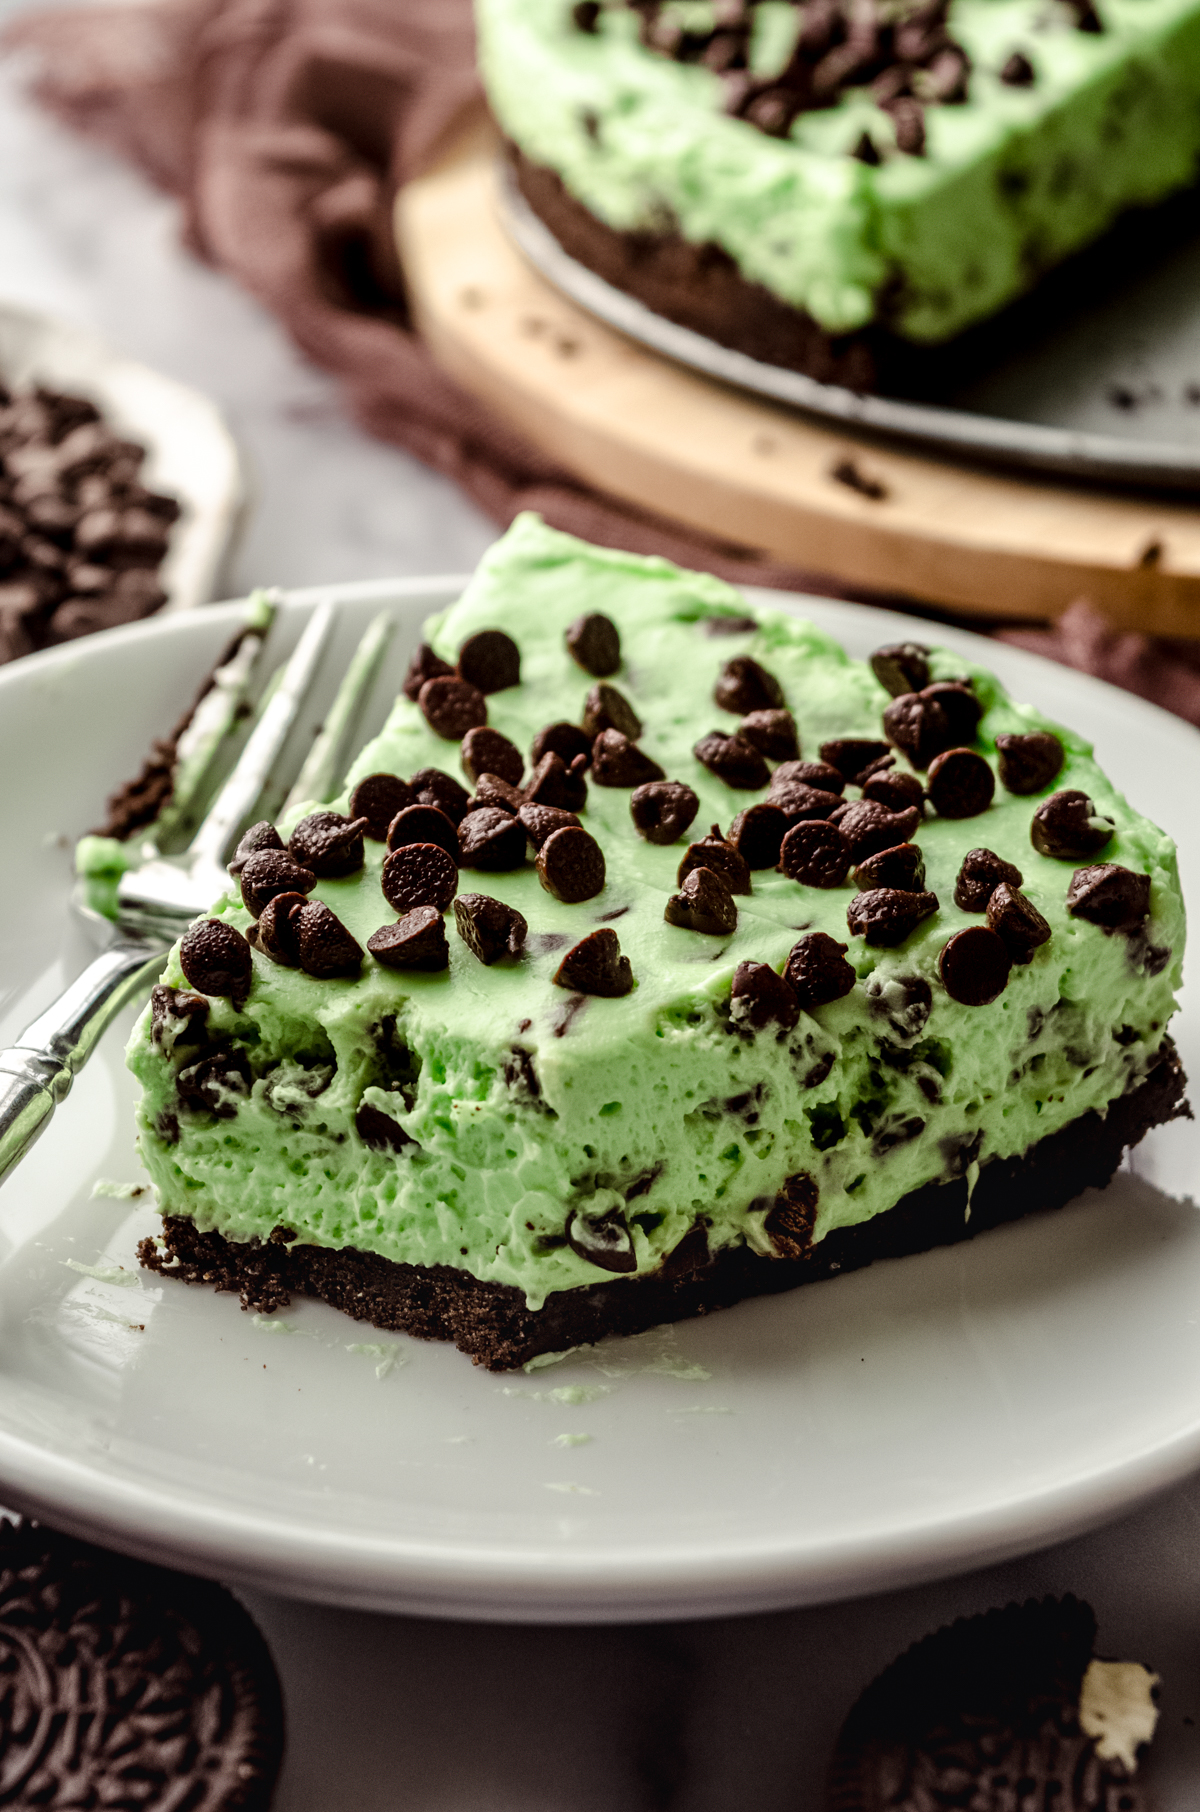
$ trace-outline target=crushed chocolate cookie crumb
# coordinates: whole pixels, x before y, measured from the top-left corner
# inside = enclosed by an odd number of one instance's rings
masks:
[[[355,1116],[355,1131],[362,1142],[371,1149],[399,1152],[415,1143],[393,1117],[368,1103],[362,1102],[357,1109]]]
[[[759,626],[755,618],[747,616],[729,615],[715,615],[702,619],[700,626],[703,633],[710,638],[752,633],[756,632]]]
[[[818,1185],[808,1172],[798,1172],[786,1179],[782,1189],[774,1199],[764,1220],[764,1227],[777,1254],[783,1258],[794,1260],[803,1258],[812,1247],[819,1197]]]
[[[565,1234],[567,1244],[582,1259],[606,1271],[614,1273],[628,1273],[637,1270],[637,1260],[631,1231],[622,1210],[615,1207],[602,1216],[590,1216],[574,1209],[566,1221]]]

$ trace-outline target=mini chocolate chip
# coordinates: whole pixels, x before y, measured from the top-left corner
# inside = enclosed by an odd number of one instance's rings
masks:
[[[420,906],[410,911],[396,923],[382,927],[367,940],[367,949],[378,962],[389,968],[434,972],[445,970],[449,965],[449,948],[443,917],[435,906]]]
[[[546,840],[558,830],[569,826],[580,827],[580,820],[575,814],[558,808],[525,802],[521,807],[517,815],[525,829],[528,840],[539,851]]]
[[[968,912],[984,912],[994,889],[1003,882],[1015,888],[1022,885],[1023,877],[1020,870],[986,848],[970,850],[964,857],[957,877],[954,894],[954,903],[961,910]]]
[[[725,784],[738,790],[755,790],[768,784],[770,773],[765,760],[759,751],[738,735],[712,731],[697,742],[693,750],[696,759]]]
[[[939,974],[947,993],[959,1003],[974,1006],[988,1004],[999,996],[1007,985],[1013,962],[1004,942],[995,931],[978,925],[959,932],[945,944],[939,958]]]
[[[875,947],[893,948],[904,942],[922,921],[939,909],[937,895],[926,891],[912,891],[885,887],[871,889],[856,895],[847,909],[847,922],[851,935],[862,935],[867,943]]]
[[[590,933],[567,951],[553,979],[556,985],[579,994],[613,998],[625,995],[633,989],[634,979],[629,959],[621,951],[617,934],[609,927],[603,927]]]
[[[402,689],[406,697],[416,703],[423,685],[431,678],[452,676],[453,672],[452,666],[437,656],[428,644],[422,643],[411,659],[403,683]]]
[[[844,803],[839,793],[797,782],[789,785],[772,786],[768,794],[768,803],[779,806],[790,824],[805,819],[828,818]]]
[[[867,858],[854,869],[853,879],[861,890],[884,888],[921,892],[925,886],[925,865],[922,850],[914,843],[904,843],[880,851]]]
[[[454,677],[439,677],[428,681],[422,686],[418,701],[420,710],[435,733],[446,740],[460,741],[469,729],[487,724],[487,704],[483,693],[464,680]]]
[[[516,642],[502,630],[492,629],[478,632],[468,637],[460,646],[458,658],[458,675],[463,681],[483,694],[495,693],[520,684],[520,654]]]
[[[156,984],[151,993],[151,1041],[170,1052],[178,1046],[195,1042],[203,1037],[210,1003],[199,993]]]
[[[722,835],[717,825],[712,825],[709,836],[688,845],[681,860],[677,873],[677,885],[681,887],[689,873],[701,867],[707,867],[721,876],[732,894],[751,894],[751,875],[745,860]]]
[[[546,726],[536,734],[531,749],[531,761],[535,769],[547,753],[554,752],[568,769],[576,756],[582,755],[590,765],[593,738],[581,726],[561,721]]]
[[[663,780],[650,782],[637,787],[631,795],[630,810],[634,825],[639,834],[650,843],[663,846],[673,843],[688,830],[699,809],[699,800],[694,791],[683,783]]]
[[[737,734],[771,760],[789,761],[799,757],[799,741],[795,721],[790,711],[781,708],[752,711],[739,723]]]
[[[880,647],[870,657],[870,667],[879,682],[894,698],[910,692],[918,692],[930,683],[929,649],[921,644],[907,642]]]
[[[1005,85],[1020,86],[1031,86],[1036,78],[1032,64],[1020,50],[1012,52],[1000,70],[1000,79]]]
[[[587,785],[585,774],[589,758],[575,756],[568,765],[552,750],[541,757],[525,789],[526,802],[569,811],[573,813],[583,809],[587,798]]]
[[[621,645],[619,631],[611,619],[600,613],[590,613],[581,616],[574,621],[566,632],[566,647],[576,663],[594,677],[605,678],[617,671],[621,661]]]
[[[871,799],[843,803],[833,815],[832,822],[838,826],[849,847],[852,861],[861,862],[871,854],[910,840],[920,825],[920,813],[913,807],[894,813]]]
[[[391,852],[411,844],[435,843],[457,862],[459,854],[458,832],[454,824],[441,809],[433,805],[419,804],[404,808],[389,826],[387,844]]]
[[[587,1262],[612,1273],[628,1273],[637,1270],[637,1260],[631,1232],[623,1212],[616,1207],[601,1216],[590,1216],[574,1209],[566,1221],[565,1232],[567,1243],[575,1253]]]
[[[1073,874],[1066,898],[1067,908],[1072,915],[1111,930],[1128,930],[1140,925],[1148,915],[1150,904],[1150,877],[1116,864],[1107,863],[1082,867]]]
[[[364,835],[376,841],[385,842],[390,824],[399,812],[416,802],[416,794],[411,786],[398,776],[383,772],[366,777],[355,787],[349,802],[350,817],[366,819]]]
[[[597,786],[616,788],[632,788],[665,779],[664,770],[623,734],[612,728],[598,734],[593,745],[591,776]]]
[[[730,825],[728,841],[744,858],[749,869],[773,869],[778,864],[782,840],[788,828],[788,819],[780,805],[767,801],[759,802],[737,814]]]
[[[1035,810],[1031,823],[1030,832],[1032,845],[1041,855],[1063,860],[1077,860],[1099,852],[1111,839],[1115,831],[1115,822],[1098,813],[1090,797],[1082,791],[1071,789],[1054,793]]]
[[[518,748],[498,730],[484,725],[469,729],[463,739],[461,750],[461,765],[471,784],[477,784],[481,775],[487,773],[497,776],[513,787],[519,786],[524,770],[524,761]]]
[[[1001,733],[995,739],[1000,780],[1006,790],[1016,795],[1025,796],[1040,792],[1056,778],[1064,763],[1065,751],[1059,738],[1051,732],[1031,732],[1024,734]]]
[[[242,902],[255,919],[259,918],[268,901],[276,895],[284,892],[310,893],[316,884],[316,875],[309,869],[297,863],[285,850],[263,849],[247,857],[240,876]]]
[[[511,816],[516,816],[526,799],[522,790],[510,785],[492,772],[480,775],[475,796],[470,803],[469,809],[473,811],[485,807],[494,807],[504,810]]]
[[[632,706],[616,688],[600,682],[588,692],[583,712],[583,728],[593,741],[605,730],[616,730],[632,742],[641,736],[643,726]]]
[[[668,898],[664,914],[667,923],[707,935],[724,936],[734,932],[737,922],[737,909],[728,885],[719,874],[708,868],[700,867],[691,870],[686,876],[678,893]]]
[[[713,697],[719,708],[742,715],[784,707],[785,700],[779,681],[751,657],[742,655],[732,658],[724,664],[714,687]]]
[[[415,1143],[393,1117],[368,1103],[362,1102],[355,1113],[355,1130],[361,1141],[371,1149],[380,1150],[403,1151],[406,1147]]]
[[[464,866],[488,872],[503,872],[512,870],[524,864],[526,850],[526,836],[524,827],[515,816],[496,807],[484,807],[467,813],[458,829],[460,863]]]
[[[994,890],[987,904],[987,919],[989,927],[999,935],[1014,963],[1022,965],[1029,963],[1034,951],[1049,940],[1052,934],[1050,924],[1022,892],[1006,882],[1002,882]]]
[[[815,789],[840,795],[845,791],[846,779],[833,765],[823,761],[793,761],[781,763],[774,771],[771,778],[770,794],[794,785],[805,785]]]
[[[800,1007],[795,988],[786,977],[778,975],[769,965],[755,961],[742,961],[735,970],[731,991],[730,1018],[740,1030],[757,1031],[772,1023],[777,1024],[783,1033],[789,1031],[798,1023]]]
[[[702,633],[708,637],[728,636],[756,632],[759,626],[757,620],[749,616],[741,615],[715,615],[701,620],[699,626]]]
[[[928,796],[939,816],[948,819],[962,819],[979,815],[991,805],[995,789],[995,778],[990,764],[980,755],[966,748],[956,748],[943,752],[931,761],[928,772]]]
[[[862,797],[883,805],[891,811],[902,811],[912,807],[923,813],[925,796],[923,787],[915,775],[896,770],[876,772],[866,778],[862,786]]]
[[[329,907],[320,901],[306,901],[293,920],[297,942],[300,966],[308,974],[319,979],[345,978],[359,975],[364,951]]]
[[[417,803],[436,807],[457,827],[469,806],[469,794],[451,775],[437,768],[425,768],[414,774],[410,783]]]
[[[289,840],[288,853],[295,861],[318,877],[327,879],[342,878],[356,872],[363,867],[365,854],[363,839],[368,822],[363,818],[351,818],[336,812],[322,810],[310,814],[297,824]]]
[[[480,894],[471,893],[459,896],[453,904],[458,935],[480,962],[489,966],[505,956],[516,958],[520,956],[524,947],[528,929],[526,920],[518,911],[500,900]]]
[[[228,996],[239,1010],[249,991],[252,975],[252,958],[249,944],[236,927],[209,917],[191,925],[184,934],[180,947],[179,958],[184,975],[190,986],[206,996]]]
[[[604,887],[606,870],[603,852],[594,837],[581,826],[566,826],[553,832],[537,851],[536,864],[539,881],[548,892],[564,903],[578,903],[596,896]]]
[[[983,708],[969,680],[937,681],[925,687],[920,694],[924,699],[938,703],[943,711],[950,728],[952,746],[968,746],[974,741]]]
[[[914,767],[924,770],[938,753],[953,746],[957,740],[952,734],[948,717],[940,704],[921,693],[906,693],[892,700],[883,713],[884,728],[892,743],[906,755]]]
[[[251,855],[267,850],[282,851],[285,847],[275,826],[270,821],[260,821],[248,829],[240,839],[233,857],[228,865],[229,875],[236,877],[240,875],[245,864]]]
[[[823,932],[812,932],[801,938],[793,947],[786,962],[784,973],[794,990],[801,1008],[807,1011],[843,998],[853,989],[856,979],[855,969],[845,959],[848,946]]]
[[[838,738],[820,744],[821,761],[831,766],[850,784],[861,785],[867,771],[889,754],[888,745],[878,740],[858,738]]]
[[[458,866],[444,848],[434,843],[411,843],[396,849],[385,858],[381,874],[381,889],[389,905],[400,915],[419,905],[431,905],[444,912],[458,891]]]
[[[285,893],[273,897],[266,905],[249,935],[254,946],[276,963],[293,967],[299,964],[297,915],[307,902],[302,893]]]
[[[843,885],[851,862],[850,846],[839,828],[830,822],[822,820],[805,820],[797,823],[788,831],[781,846],[779,868],[785,876],[802,884],[824,888],[834,888]]]

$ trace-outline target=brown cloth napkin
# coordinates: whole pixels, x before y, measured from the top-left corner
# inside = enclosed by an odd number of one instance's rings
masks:
[[[37,94],[64,122],[115,147],[184,203],[188,242],[198,253],[236,278],[280,318],[307,355],[340,378],[351,410],[364,427],[447,474],[502,526],[524,508],[594,542],[664,556],[735,580],[863,598],[836,580],[698,535],[589,490],[441,374],[408,322],[389,216],[394,189],[426,166],[478,102],[470,0],[144,0],[28,15],[8,28],[7,42],[38,54]],[[1200,656],[1137,636],[1112,636],[1090,605],[1079,603],[1050,631],[1004,631],[1006,637],[1138,691],[1200,724]]]

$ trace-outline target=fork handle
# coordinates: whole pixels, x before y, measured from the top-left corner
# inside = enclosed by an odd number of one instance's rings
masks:
[[[0,1051],[0,1179],[24,1156],[70,1089],[75,1075],[91,1055],[99,1038],[120,1009],[156,976],[168,947],[165,942],[126,936],[105,949],[38,1019],[33,1020],[13,1047]]]

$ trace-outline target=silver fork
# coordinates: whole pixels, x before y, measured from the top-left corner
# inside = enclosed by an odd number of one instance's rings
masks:
[[[0,1056],[0,1180],[38,1138],[117,1012],[156,980],[165,953],[193,919],[209,910],[229,884],[225,864],[242,832],[251,821],[318,671],[335,622],[334,604],[318,604],[265,704],[242,753],[185,850],[178,856],[153,855],[120,877],[115,922],[89,907],[77,885],[70,906],[105,946],[83,972]],[[362,638],[282,810],[305,800],[324,801],[335,795],[346,747],[378,670],[394,624],[385,611],[375,618]]]

